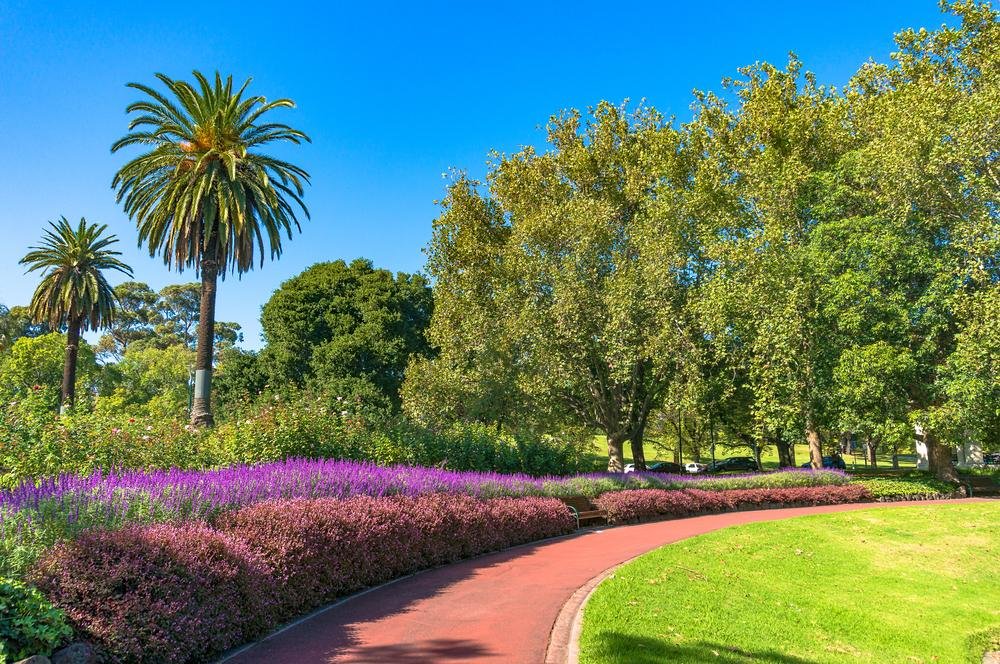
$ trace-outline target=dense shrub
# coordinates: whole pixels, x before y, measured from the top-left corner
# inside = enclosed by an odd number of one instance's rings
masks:
[[[144,527],[130,527],[117,531],[92,531],[55,547],[38,562],[31,579],[55,605],[63,609],[77,632],[101,648],[108,662],[177,662],[200,661],[254,637],[271,625],[272,610],[271,585],[264,565],[247,546],[203,525],[157,525]]]
[[[328,499],[269,501],[226,514],[220,519],[219,528],[233,537],[243,540],[265,560],[273,577],[282,617],[290,617],[360,588],[376,584],[419,569],[571,531],[575,525],[563,503],[555,499],[535,498],[478,500],[464,495],[431,494],[414,497],[371,498],[363,495],[345,500]]]
[[[604,493],[594,501],[598,508],[607,511],[609,523],[620,523],[663,516],[680,517],[706,512],[713,512],[778,505],[814,505],[856,502],[871,499],[871,495],[863,486],[841,486],[744,489],[716,491],[706,491],[695,489],[673,490],[635,490]]]
[[[928,477],[911,476],[896,478],[858,478],[853,480],[853,484],[864,487],[876,498],[883,499],[888,498],[899,499],[909,497],[921,498],[950,495],[954,494],[958,487],[954,484]]]
[[[54,419],[51,399],[32,394],[19,401],[4,404],[0,413],[0,487],[12,488],[20,482],[64,474],[88,474],[97,470],[128,469],[204,468],[241,464],[255,464],[294,458],[367,460],[382,465],[398,464],[443,466],[451,469],[526,473],[531,475],[566,474],[578,471],[586,454],[583,445],[548,437],[522,438],[510,436],[478,424],[458,425],[437,431],[404,419],[368,419],[345,403],[319,398],[301,398],[253,407],[210,430],[199,430],[174,417],[130,416],[119,409],[98,407],[93,411],[82,410]]]
[[[132,526],[116,531],[92,531],[56,546],[37,563],[30,578],[67,616],[80,635],[97,644],[108,662],[199,662],[248,640],[282,621],[351,591],[423,568],[571,531],[575,524],[559,500],[540,498],[478,500],[467,496],[435,494],[416,497],[272,500],[226,514],[216,530],[204,524]]]
[[[54,607],[36,590],[17,581],[0,577],[0,664],[14,662],[37,654],[48,655],[71,635],[71,630],[62,611]]]

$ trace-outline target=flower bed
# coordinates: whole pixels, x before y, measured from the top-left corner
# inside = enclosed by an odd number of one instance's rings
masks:
[[[862,486],[838,486],[750,489],[707,491],[695,489],[673,490],[640,490],[609,492],[598,497],[594,502],[598,508],[606,511],[609,523],[616,524],[663,517],[680,517],[709,512],[719,512],[767,507],[832,504],[856,502],[873,499],[871,493]]]
[[[534,498],[479,500],[463,495],[434,494],[414,497],[358,497],[347,499],[301,499],[268,501],[229,513],[213,528],[203,524],[132,526],[116,531],[93,531],[56,546],[37,563],[30,578],[67,616],[80,635],[100,646],[107,662],[199,662],[252,638],[283,621],[364,586],[379,583],[419,569],[572,531],[574,522],[563,504],[556,499]]]
[[[712,476],[641,473],[619,474],[597,473],[561,478],[474,472],[460,472],[409,466],[379,466],[364,462],[325,460],[291,460],[283,462],[209,470],[125,471],[82,476],[66,475],[33,483],[23,483],[13,490],[0,492],[0,574],[18,577],[51,545],[93,529],[117,529],[130,524],[197,521],[211,523],[226,512],[273,499],[414,496],[442,493],[466,495],[480,498],[584,495],[592,498],[606,492],[627,489],[664,489],[694,487],[712,491],[738,488],[842,485],[850,480],[841,472],[795,470],[750,475]]]

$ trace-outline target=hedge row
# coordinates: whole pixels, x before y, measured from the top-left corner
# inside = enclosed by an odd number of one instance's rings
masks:
[[[696,489],[672,490],[631,490],[605,493],[593,501],[598,508],[606,511],[609,523],[616,524],[665,516],[680,517],[709,512],[719,512],[775,506],[790,506],[832,504],[858,502],[872,499],[871,493],[864,487],[852,485],[842,486],[803,487],[707,491]]]
[[[108,662],[199,662],[260,635],[286,620],[346,594],[423,568],[571,531],[574,523],[561,500],[533,498],[478,500],[467,496],[436,494],[415,497],[358,497],[347,499],[299,499],[266,502],[229,513],[214,528],[202,524],[135,526],[116,531],[92,531],[55,547],[38,562],[31,575],[33,581],[56,606],[63,609],[79,635],[97,645]]]

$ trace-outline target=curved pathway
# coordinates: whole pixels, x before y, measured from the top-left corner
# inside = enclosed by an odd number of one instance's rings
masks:
[[[852,510],[928,504],[924,501],[880,504],[855,504],[738,512],[584,531],[562,538],[522,546],[413,575],[360,594],[332,606],[228,657],[225,664],[321,663],[392,664],[479,662],[539,664],[544,661],[563,664],[571,647],[572,622],[589,591],[607,570],[661,545],[733,525]],[[948,503],[978,502],[983,499],[963,499]]]

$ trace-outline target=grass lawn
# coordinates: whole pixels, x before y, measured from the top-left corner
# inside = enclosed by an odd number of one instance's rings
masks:
[[[664,661],[729,663],[764,662],[795,664],[828,662],[941,663],[979,662],[984,648],[1000,639],[1000,504],[941,505],[869,510],[734,527],[663,547],[624,566],[598,587],[585,608],[580,662],[647,664]]]

